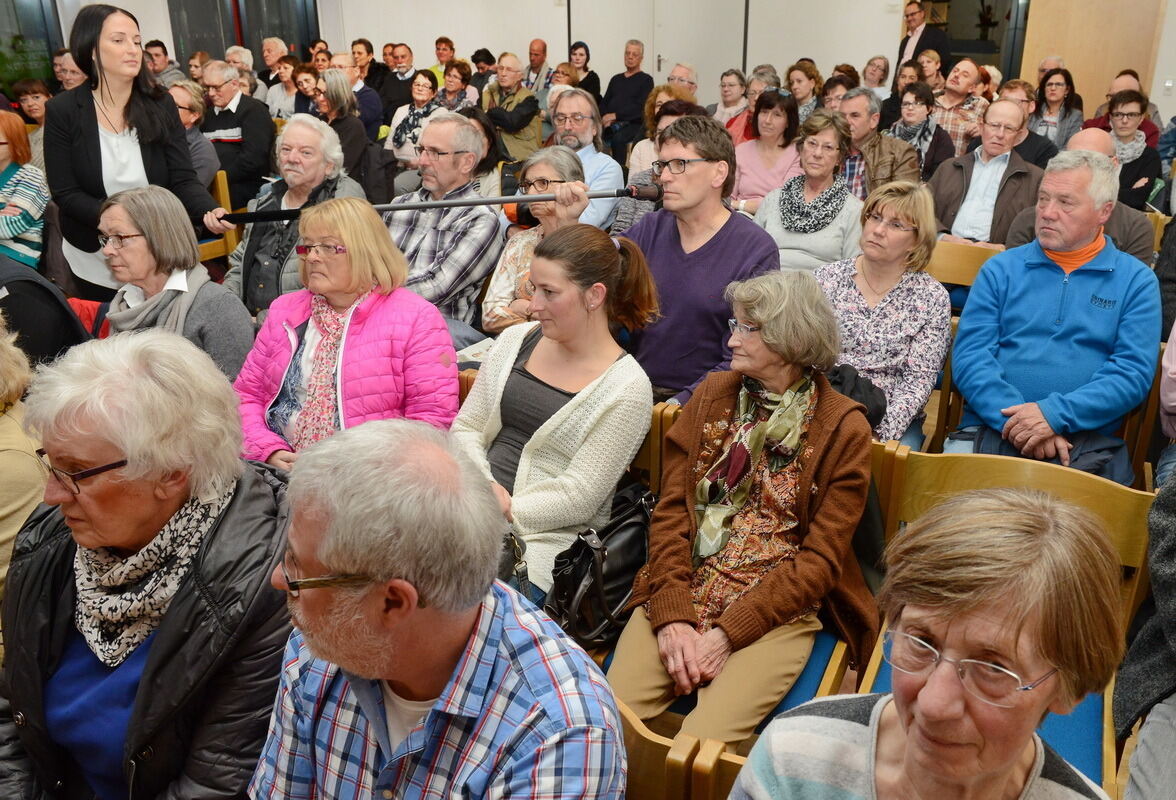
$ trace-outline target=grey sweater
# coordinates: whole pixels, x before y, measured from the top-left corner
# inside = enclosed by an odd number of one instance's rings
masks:
[[[231,381],[235,379],[247,355],[252,348],[255,333],[252,319],[242,303],[233,293],[221,285],[210,281],[200,287],[184,321],[183,336],[210,355],[218,367]]]

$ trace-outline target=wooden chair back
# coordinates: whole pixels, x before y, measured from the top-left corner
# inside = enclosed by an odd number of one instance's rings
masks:
[[[1146,213],[1153,228],[1154,241],[1153,248],[1154,252],[1160,252],[1163,235],[1167,225],[1171,221],[1172,217],[1154,211]]]
[[[691,768],[700,746],[698,738],[685,734],[680,734],[672,740],[654,733],[621,701],[617,700],[622,722],[625,745],[628,757],[628,780],[626,796],[646,800],[689,800]]]
[[[690,800],[723,800],[730,795],[740,770],[746,762],[746,758],[727,751],[723,742],[707,738],[701,744],[692,766],[690,785]]]
[[[972,286],[983,263],[1000,252],[990,248],[954,242],[940,241],[935,244],[927,272],[942,283]]]
[[[223,170],[218,170],[214,178],[211,188],[211,193],[218,206],[228,210],[232,209],[227,173]],[[233,253],[241,239],[241,235],[235,227],[224,234],[225,247],[228,253]]]
[[[458,376],[459,382],[459,403],[463,403],[469,394],[478,375],[478,369],[468,369],[460,371]]]

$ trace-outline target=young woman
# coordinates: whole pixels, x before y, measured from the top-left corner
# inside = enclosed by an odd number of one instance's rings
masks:
[[[576,69],[579,87],[592,94],[599,106],[601,102],[601,86],[599,76],[587,66],[590,58],[590,52],[587,44],[581,40],[573,43],[569,51],[569,61]]]
[[[799,127],[797,105],[793,97],[776,92],[767,92],[760,95],[756,103],[752,126],[753,139],[736,147],[736,179],[731,198],[736,209],[755,215],[765,194],[782,185],[788,179],[803,173],[797,146],[793,143]]]
[[[816,67],[806,61],[801,61],[789,67],[787,74],[787,80],[798,107],[799,120],[802,124],[816,108],[818,99],[821,95],[823,87],[822,77]]]

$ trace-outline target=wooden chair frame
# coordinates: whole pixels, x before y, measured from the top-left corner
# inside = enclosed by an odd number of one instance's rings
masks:
[[[628,777],[627,796],[644,800],[686,800],[690,798],[691,769],[701,746],[698,738],[682,733],[671,740],[652,731],[618,698],[617,704],[621,718],[626,749],[628,756]]]

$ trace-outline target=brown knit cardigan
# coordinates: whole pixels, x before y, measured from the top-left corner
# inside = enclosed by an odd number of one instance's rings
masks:
[[[870,429],[862,406],[833,390],[825,376],[816,374],[818,401],[807,435],[812,454],[802,465],[797,497],[810,499],[796,510],[800,548],[795,559],[784,560],[754,587],[725,610],[715,623],[724,630],[736,650],[749,645],[774,628],[792,621],[820,600],[822,616],[848,644],[854,664],[865,664],[879,631],[879,614],[850,544],[866,501],[870,476]],[[710,373],[701,383],[668,433],[663,468],[662,495],[651,520],[648,563],[637,573],[631,607],[645,603],[654,630],[674,621],[698,625],[691,592],[693,537],[698,533],[694,499],[696,484],[710,464],[697,464],[704,424],[732,419],[743,377],[737,372]]]

